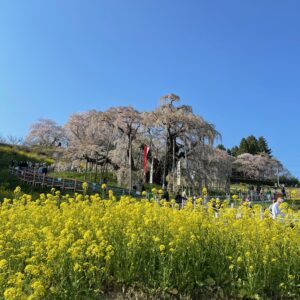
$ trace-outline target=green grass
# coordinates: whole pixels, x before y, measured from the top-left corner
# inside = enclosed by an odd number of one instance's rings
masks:
[[[48,172],[48,176],[54,177],[58,177],[68,179],[76,179],[84,181],[93,182],[95,181],[95,172],[88,172],[85,176],[85,174],[83,171],[82,173],[78,172],[67,171],[61,172],[53,171],[49,173]],[[111,185],[117,185],[117,180],[116,175],[115,177],[113,173],[108,173],[107,176],[108,178],[108,183]],[[100,183],[100,175],[98,172],[97,175],[96,182]],[[103,177],[107,175],[103,175],[102,174],[102,179],[101,183],[103,181]]]

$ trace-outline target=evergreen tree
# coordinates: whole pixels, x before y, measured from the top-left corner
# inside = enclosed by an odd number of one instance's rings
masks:
[[[227,150],[223,144],[219,144],[219,146],[218,144],[216,148],[221,150],[226,151]]]
[[[259,152],[262,152],[267,154],[271,157],[272,150],[268,147],[268,144],[266,140],[262,135],[258,140],[258,144]]]
[[[245,153],[249,153],[249,146],[247,140],[244,138],[243,138],[240,143],[238,151],[239,155]]]
[[[230,151],[230,154],[235,157],[237,157],[239,154],[239,147],[238,146],[234,146]]]
[[[249,153],[253,155],[255,155],[259,153],[260,151],[258,144],[258,141],[254,135],[249,135],[251,136],[247,137],[247,141],[246,139],[248,146],[248,153]]]

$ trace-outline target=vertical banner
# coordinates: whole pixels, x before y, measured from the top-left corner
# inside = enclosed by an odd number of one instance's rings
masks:
[[[147,166],[147,156],[149,148],[148,148],[146,144],[144,144],[144,177],[146,176]]]
[[[152,184],[153,184],[153,156],[151,162],[150,175],[150,179],[149,183]]]
[[[180,159],[177,164],[177,186],[180,186],[181,184],[181,172]]]

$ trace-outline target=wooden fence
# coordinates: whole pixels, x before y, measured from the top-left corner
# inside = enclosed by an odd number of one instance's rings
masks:
[[[11,167],[9,169],[10,173],[16,176],[23,182],[30,185],[34,186],[38,186],[44,188],[60,188],[58,189],[74,192],[83,192],[82,183],[83,185],[84,181],[76,179],[62,178],[52,177],[45,174],[38,173],[36,170],[28,169],[19,169]],[[127,189],[109,185],[107,188],[113,191],[115,195],[129,195],[129,190]],[[88,182],[88,192],[93,192],[95,193],[103,191],[99,183]]]

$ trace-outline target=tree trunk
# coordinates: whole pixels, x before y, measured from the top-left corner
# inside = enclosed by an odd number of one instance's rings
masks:
[[[92,181],[92,177],[93,167],[93,162],[90,162],[90,168],[89,166],[90,174],[90,183]]]
[[[173,149],[172,153],[173,151],[172,156],[173,154],[172,161],[172,167],[173,181],[173,185],[172,190],[174,194],[175,188],[175,142],[176,138],[174,137],[172,138],[173,144]]]
[[[163,173],[162,187],[164,190],[165,186],[166,170],[167,157],[168,149],[168,143],[166,142],[165,156],[164,160]]]
[[[86,181],[87,173],[88,164],[88,160],[86,159],[85,173],[84,180],[85,181]]]
[[[103,181],[103,175],[105,170],[103,165],[100,165],[100,176],[99,181],[102,185]]]
[[[132,187],[132,145],[131,134],[129,134],[129,193],[131,193]]]
[[[98,156],[96,156],[96,162],[95,171],[95,175],[94,182],[97,182],[97,178],[98,164]]]
[[[106,154],[104,166],[104,170],[106,178],[108,178],[108,158],[109,150],[111,146],[112,140],[110,139],[108,143],[107,150],[106,149]]]

